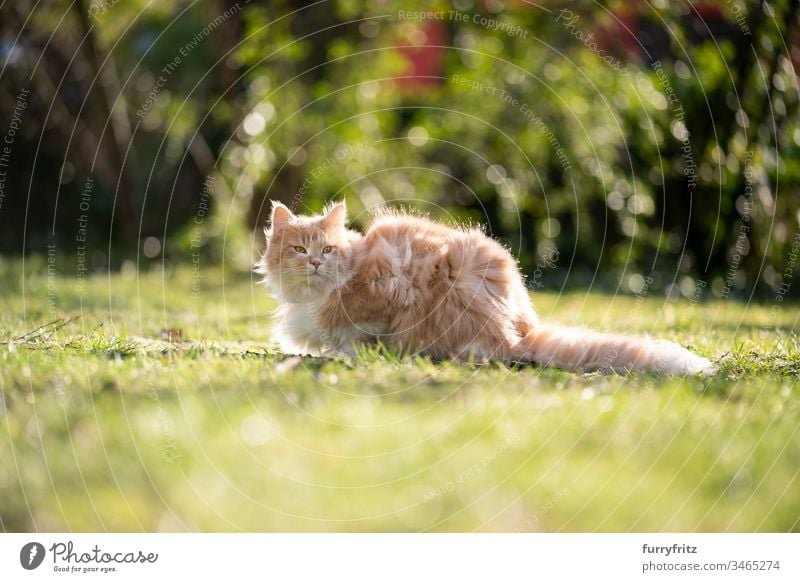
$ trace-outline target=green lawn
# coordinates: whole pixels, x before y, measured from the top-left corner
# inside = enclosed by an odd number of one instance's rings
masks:
[[[0,262],[0,528],[7,530],[440,531],[781,531],[800,531],[800,392],[796,305],[748,305],[731,301],[666,303],[662,297],[635,298],[595,293],[536,293],[534,299],[542,318],[612,330],[629,330],[670,338],[722,362],[717,377],[683,379],[648,375],[579,375],[534,367],[474,366],[365,353],[357,362],[289,357],[277,353],[269,341],[271,298],[247,276],[204,266],[195,296],[190,266],[167,274],[132,272],[88,278],[81,290],[78,279],[47,275],[42,260],[27,263],[23,278],[20,262]]]

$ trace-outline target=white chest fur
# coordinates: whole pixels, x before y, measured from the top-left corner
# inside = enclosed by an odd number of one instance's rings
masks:
[[[318,355],[330,350],[333,346],[329,331],[321,324],[316,306],[310,303],[282,303],[278,310],[278,319],[276,329],[276,338],[282,350],[289,353],[308,354]]]
[[[361,342],[370,342],[386,332],[386,325],[366,322],[353,322],[343,328],[331,329],[324,325],[318,313],[318,307],[313,303],[284,303],[279,307],[276,331],[276,338],[282,351],[289,353],[318,355],[332,353],[343,353],[355,356],[354,344]]]

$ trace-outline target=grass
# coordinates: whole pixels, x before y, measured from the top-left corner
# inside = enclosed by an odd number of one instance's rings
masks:
[[[534,299],[542,318],[666,337],[720,361],[720,374],[711,378],[678,378],[639,373],[630,375],[574,374],[552,369],[430,362],[423,358],[400,358],[379,350],[366,350],[357,361],[288,357],[277,352],[269,341],[271,299],[247,277],[205,267],[195,297],[191,268],[90,277],[84,282],[52,274],[34,260],[23,272],[19,262],[0,263],[0,522],[3,530],[195,531],[800,531],[800,416],[797,306],[710,301],[697,303],[585,293],[536,293]]]

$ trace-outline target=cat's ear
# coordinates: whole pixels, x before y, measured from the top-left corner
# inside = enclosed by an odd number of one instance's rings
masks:
[[[272,229],[283,226],[292,220],[294,217],[293,213],[283,204],[276,201],[272,201],[272,207],[270,223],[270,228]]]
[[[325,214],[323,218],[323,223],[326,228],[331,229],[339,229],[344,228],[346,220],[347,214],[346,206],[344,201],[342,201],[330,207],[330,208]]]

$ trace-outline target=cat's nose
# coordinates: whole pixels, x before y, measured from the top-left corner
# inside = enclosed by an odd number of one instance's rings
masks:
[[[315,269],[318,269],[321,263],[321,260],[317,258],[310,258],[309,260],[312,265],[313,265]]]

